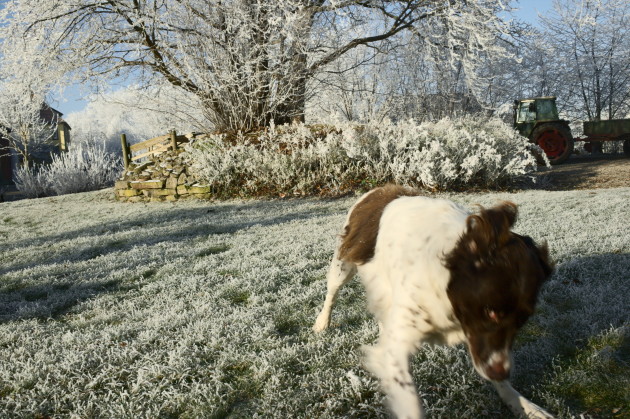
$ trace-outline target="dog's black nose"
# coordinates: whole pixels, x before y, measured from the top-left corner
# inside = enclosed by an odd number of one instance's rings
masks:
[[[494,362],[486,367],[485,370],[486,375],[492,380],[497,381],[503,381],[509,377],[509,369],[505,369],[505,362],[501,361],[497,361],[499,362]]]

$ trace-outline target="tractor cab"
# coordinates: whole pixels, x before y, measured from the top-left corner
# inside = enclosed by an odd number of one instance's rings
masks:
[[[514,102],[514,124],[518,131],[524,136],[529,137],[534,129],[537,122],[552,122],[559,121],[558,111],[556,105],[556,97],[542,97],[537,98],[518,100]]]

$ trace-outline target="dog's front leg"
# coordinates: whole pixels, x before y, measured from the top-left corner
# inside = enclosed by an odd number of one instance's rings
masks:
[[[537,419],[553,419],[553,416],[542,408],[525,398],[513,388],[508,380],[502,381],[492,381],[492,382],[502,400],[504,401],[517,416],[521,417]]]
[[[399,347],[384,345],[382,340],[377,345],[372,347],[364,346],[363,350],[365,354],[365,367],[379,379],[382,389],[386,395],[389,406],[397,419],[424,419],[424,413],[418,397],[416,388],[409,370],[409,353]]]

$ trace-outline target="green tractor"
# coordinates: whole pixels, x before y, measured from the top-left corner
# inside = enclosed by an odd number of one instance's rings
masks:
[[[551,164],[559,164],[567,160],[573,151],[574,146],[574,142],[569,125],[569,121],[559,119],[556,103],[556,97],[539,97],[535,98],[518,100],[514,101],[514,125],[520,134],[528,138],[534,143],[541,147],[547,156]]]

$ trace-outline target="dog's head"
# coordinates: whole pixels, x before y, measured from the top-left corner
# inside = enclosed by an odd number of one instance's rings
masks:
[[[447,292],[455,314],[463,329],[476,370],[486,379],[500,381],[508,378],[511,366],[511,350],[516,333],[533,313],[539,290],[543,282],[551,275],[553,268],[549,258],[547,245],[537,246],[530,237],[518,235],[510,231],[517,217],[517,206],[512,203],[506,202],[489,209],[481,208],[478,214],[470,215],[467,220],[467,228],[452,252],[446,256],[445,266],[452,272]]]

